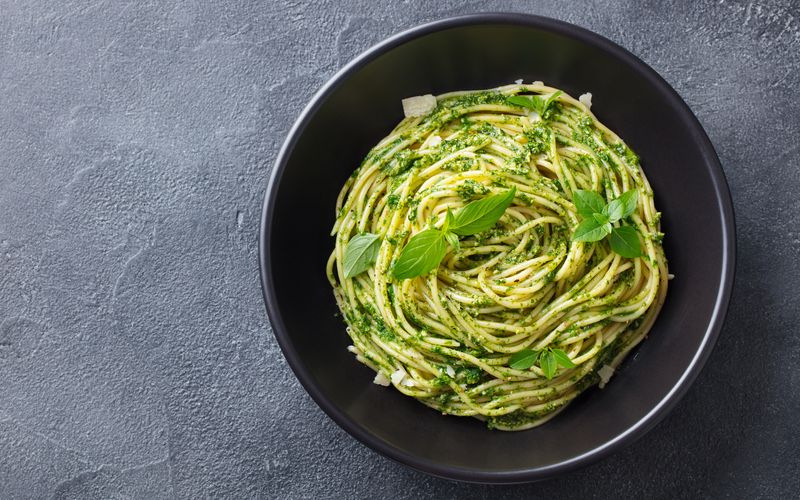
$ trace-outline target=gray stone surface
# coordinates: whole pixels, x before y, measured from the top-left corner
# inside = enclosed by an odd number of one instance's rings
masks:
[[[585,2],[427,1],[283,2],[0,0],[0,498],[367,498],[584,498],[793,497],[800,491],[800,350],[797,287],[800,282],[800,104],[800,10],[796,2]],[[358,444],[324,416],[297,383],[273,339],[262,302],[257,271],[257,226],[265,183],[278,148],[292,122],[312,93],[346,61],[386,36],[424,21],[461,13],[500,10],[540,13],[582,25],[624,45],[660,72],[688,102],[706,128],[721,157],[735,201],[740,259],[732,307],[716,350],[694,387],[668,418],[644,438],[605,461],[565,477],[533,485],[509,487],[467,486],[431,478],[393,463]]]

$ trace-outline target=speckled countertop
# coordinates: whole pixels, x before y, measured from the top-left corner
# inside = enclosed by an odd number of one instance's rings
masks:
[[[0,0],[0,498],[519,498],[584,498],[793,497],[800,491],[800,310],[797,292],[800,273],[800,11],[797,2],[427,1],[283,2]],[[457,484],[424,476],[377,455],[337,428],[301,389],[276,346],[263,306],[257,271],[257,227],[265,184],[278,147],[305,102],[336,69],[372,44],[403,29],[441,17],[479,11],[520,11],[556,17],[593,30],[630,49],[664,76],[693,108],[716,146],[730,184],[736,210],[739,257],[735,289],[728,319],[713,355],[692,389],[671,415],[640,441],[598,464],[565,477],[533,485],[498,488]]]

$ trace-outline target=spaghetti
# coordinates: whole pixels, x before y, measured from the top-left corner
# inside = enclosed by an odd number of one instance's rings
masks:
[[[436,97],[434,108],[421,116],[408,116],[372,150],[345,184],[337,201],[337,218],[332,232],[336,244],[327,265],[327,274],[353,343],[350,349],[358,360],[377,372],[376,382],[388,385],[445,414],[479,417],[491,428],[514,431],[534,427],[550,419],[589,386],[605,383],[626,354],[648,334],[667,291],[667,266],[661,242],[660,213],[655,210],[652,191],[634,153],[590,112],[590,99],[577,100],[539,82],[509,85],[486,91],[449,93]],[[397,279],[391,271],[407,242],[422,230],[444,226],[448,210],[455,211],[474,201],[515,188],[514,200],[491,229],[460,239],[432,272],[408,279]],[[642,256],[628,259],[613,251],[608,241],[574,241],[573,234],[580,221],[574,198],[578,190],[595,192],[608,202],[633,189],[638,193],[634,211],[625,219],[639,238]],[[349,241],[361,234],[375,235],[375,260],[364,272],[348,277],[343,264]],[[540,96],[537,110],[515,104],[511,96]],[[544,352],[564,354],[569,358],[557,367],[544,365]],[[538,359],[541,365],[514,362],[525,352]]]

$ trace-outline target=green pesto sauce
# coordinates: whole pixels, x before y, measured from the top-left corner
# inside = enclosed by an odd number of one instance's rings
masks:
[[[560,407],[560,404],[550,403],[541,410],[529,413],[520,410],[504,415],[492,417],[487,417],[486,421],[488,429],[494,429],[500,427],[516,428],[539,420],[543,417]]]
[[[507,100],[507,95],[492,90],[488,91],[476,92],[458,96],[443,99],[438,102],[434,114],[449,110],[455,110],[459,108],[471,107],[479,105],[490,104],[506,104]]]
[[[458,195],[466,202],[470,201],[477,196],[482,196],[489,193],[489,189],[485,186],[471,179],[467,179],[456,188]]]
[[[622,143],[615,143],[596,127],[591,117],[582,115],[570,135],[552,126],[551,120],[577,116],[555,102],[541,119],[529,125],[515,116],[494,117],[502,123],[514,123],[514,136],[492,123],[475,121],[466,116],[475,106],[508,104],[506,95],[491,90],[439,100],[435,109],[411,130],[405,130],[390,142],[369,152],[354,176],[370,161],[380,169],[379,179],[387,185],[386,205],[389,210],[407,209],[408,221],[417,219],[420,200],[431,193],[445,191],[450,195],[452,187],[432,187],[403,198],[399,189],[411,178],[417,179],[417,172],[436,163],[445,171],[460,173],[479,169],[488,162],[496,170],[487,172],[489,187],[509,188],[508,174],[529,179],[536,195],[554,203],[555,207],[538,206],[533,196],[518,191],[517,198],[521,204],[536,208],[537,214],[565,216],[564,193],[586,184],[587,170],[594,176],[597,169],[628,174],[638,180],[635,169],[639,164],[639,157]],[[487,360],[505,360],[507,355],[485,349],[481,342],[448,318],[440,321],[460,344],[455,347],[431,345],[423,322],[419,305],[402,302],[400,306],[409,322],[420,330],[406,339],[392,329],[370,303],[343,312],[353,335],[373,335],[385,342],[419,346],[433,354],[427,358],[439,371],[429,382],[435,389],[425,401],[443,411],[463,412],[460,399],[450,386],[455,383],[468,390],[493,379],[492,375],[453,354],[459,352]],[[532,257],[545,254],[554,258],[540,269],[549,271],[540,279],[547,284],[541,295],[557,289],[559,295],[582,279],[574,276],[557,285],[551,285],[566,256],[571,234],[567,225],[547,224],[537,226],[526,236],[528,240],[522,252],[510,252],[500,263],[499,268],[514,266]],[[580,392],[601,380],[596,372],[622,352],[641,322],[641,318],[630,323],[617,339],[602,347],[592,371],[584,375],[575,373],[570,380]],[[471,304],[454,304],[470,323],[471,317],[501,322],[515,318],[523,324],[529,321],[506,311],[483,312],[479,309],[497,305],[490,297],[474,293]],[[482,244],[499,240],[505,244],[523,241],[512,231],[522,223],[507,214],[493,227],[479,234],[463,238],[463,242]],[[590,150],[582,153],[571,150],[561,157],[561,180],[549,178],[552,174],[528,167],[536,155],[548,155],[553,145],[569,146],[578,142]],[[537,421],[563,404],[551,403],[538,412],[516,411],[508,415],[486,418],[487,426],[515,428]],[[467,178],[454,186],[456,194],[465,204],[492,191],[486,185]],[[578,312],[590,309],[610,311],[614,306],[591,300],[590,294],[576,288],[570,295],[579,302],[592,303],[577,307]],[[598,247],[589,256],[585,255],[574,264],[588,272],[608,254],[608,248]],[[443,134],[460,127],[459,133],[435,146],[414,149],[432,134]],[[596,325],[581,327],[569,326],[558,336],[559,342],[583,334]],[[497,252],[462,257],[465,265],[479,264],[495,257]],[[390,245],[403,245],[408,237],[408,230],[383,236]],[[508,396],[509,390],[491,388],[481,392],[479,400]],[[635,273],[630,269],[613,278],[615,285],[631,285]],[[365,352],[364,357],[377,365],[395,364],[394,357],[382,352],[378,361]],[[650,226],[643,236],[657,243],[661,242],[663,234]],[[601,172],[601,193],[618,188]],[[351,283],[362,301],[372,290],[362,290],[361,280]],[[388,283],[386,291],[388,303],[394,305],[396,300],[394,284]],[[493,162],[494,151],[509,150],[503,164]],[[494,366],[501,379],[513,373],[505,366]],[[512,292],[514,286],[496,278],[495,283]],[[448,307],[447,297],[440,293],[442,305]],[[363,210],[376,210],[370,203]],[[551,310],[547,304],[540,314]],[[607,324],[612,320],[606,319],[598,324]],[[350,211],[357,220],[360,214]]]
[[[551,129],[541,122],[537,122],[534,126],[526,130],[524,134],[528,142],[527,142],[526,146],[530,154],[540,154],[549,151],[552,134]]]

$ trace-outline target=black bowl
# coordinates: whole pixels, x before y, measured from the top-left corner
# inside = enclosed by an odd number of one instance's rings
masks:
[[[694,115],[673,89],[647,65],[621,47],[589,31],[552,19],[516,14],[490,14],[447,19],[415,28],[382,42],[343,68],[316,94],[292,128],[276,161],[265,199],[260,239],[260,262],[263,291],[274,332],[288,362],[309,394],[334,421],[362,442],[391,458],[434,475],[465,481],[501,483],[524,482],[551,476],[590,463],[635,440],[661,420],[690,386],[709,355],[722,325],[732,287],[735,252],[734,220],[729,191],[715,151]],[[535,429],[518,432],[491,431],[475,419],[443,416],[395,390],[372,384],[373,373],[345,350],[350,342],[323,270],[334,240],[328,235],[334,221],[334,203],[340,188],[367,152],[402,119],[400,100],[409,96],[467,89],[484,89],[519,80],[542,80],[575,96],[591,90],[596,115],[641,156],[643,167],[655,191],[657,207],[663,212],[665,251],[674,275],[665,305],[648,338],[627,359],[605,389],[591,388],[554,419]]]

